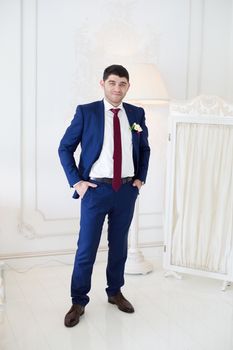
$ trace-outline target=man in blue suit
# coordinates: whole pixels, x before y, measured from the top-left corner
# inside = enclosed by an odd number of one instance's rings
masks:
[[[111,65],[104,70],[103,79],[100,83],[104,92],[104,100],[78,106],[71,124],[67,129],[60,143],[59,150],[59,156],[70,186],[75,188],[74,198],[81,197],[81,213],[79,237],[71,284],[72,307],[65,316],[65,326],[72,327],[78,323],[80,316],[85,312],[85,307],[89,301],[88,293],[91,287],[91,277],[105,217],[108,216],[108,244],[109,248],[106,274],[107,278],[107,285],[106,292],[110,303],[116,305],[122,312],[133,313],[134,309],[130,302],[121,294],[121,288],[124,284],[124,269],[127,256],[127,249],[128,233],[132,218],[136,199],[140,189],[146,179],[150,153],[148,142],[148,132],[145,123],[144,109],[122,102],[130,86],[128,72],[122,65]],[[78,165],[75,163],[74,153],[79,143],[82,147]]]

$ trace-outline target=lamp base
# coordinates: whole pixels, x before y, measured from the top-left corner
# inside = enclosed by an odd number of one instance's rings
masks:
[[[152,264],[146,261],[145,260],[143,254],[137,249],[129,249],[128,256],[125,267],[125,274],[142,274],[144,275],[154,270]]]

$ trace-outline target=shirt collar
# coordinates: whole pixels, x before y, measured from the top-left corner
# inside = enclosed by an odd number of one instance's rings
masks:
[[[103,100],[105,109],[105,111],[108,111],[113,108],[115,109],[116,108],[120,108],[122,111],[123,107],[123,103],[122,102],[116,107],[112,105],[104,98]]]

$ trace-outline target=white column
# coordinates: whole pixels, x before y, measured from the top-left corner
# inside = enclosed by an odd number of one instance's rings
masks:
[[[5,300],[5,296],[4,283],[4,262],[2,261],[0,261],[0,305],[3,305]]]

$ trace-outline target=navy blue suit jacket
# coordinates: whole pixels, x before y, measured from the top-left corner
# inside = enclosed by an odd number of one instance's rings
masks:
[[[105,116],[104,111],[104,105],[103,100],[87,104],[78,106],[73,119],[70,125],[67,129],[60,143],[59,150],[58,150],[61,163],[63,167],[69,183],[71,187],[80,180],[89,180],[89,174],[92,166],[99,157],[102,148],[104,135],[104,120]],[[129,127],[136,123],[140,125],[143,131],[139,133],[132,131],[133,153],[133,158],[135,174],[134,178],[145,182],[147,173],[150,153],[150,149],[148,143],[148,131],[145,122],[144,110],[131,104],[123,103],[129,122]],[[74,152],[79,144],[81,144],[81,152],[78,166],[75,161]],[[79,196],[75,190],[73,197],[78,198]]]

